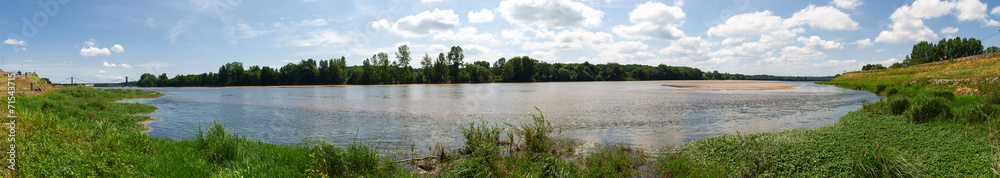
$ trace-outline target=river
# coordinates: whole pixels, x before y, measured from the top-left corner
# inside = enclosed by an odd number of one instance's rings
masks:
[[[341,145],[357,141],[377,142],[387,147],[407,148],[412,144],[420,150],[438,143],[448,146],[462,145],[460,128],[472,122],[508,123],[518,125],[532,121],[530,114],[538,115],[537,107],[552,124],[561,131],[560,137],[584,141],[584,146],[591,146],[595,143],[624,143],[646,148],[682,143],[693,139],[740,133],[753,133],[823,126],[837,122],[839,118],[861,107],[863,100],[876,101],[880,97],[871,93],[803,82],[769,82],[795,85],[793,89],[750,91],[689,91],[664,84],[713,83],[696,81],[635,81],[629,82],[569,82],[463,84],[320,87],[316,88],[164,88],[146,89],[163,93],[163,97],[125,101],[149,104],[160,109],[150,116],[160,121],[149,123],[154,130],[148,135],[173,139],[189,139],[196,135],[198,125],[210,125],[214,120],[224,124],[229,130],[253,139],[282,144],[298,144],[305,138],[317,138]]]

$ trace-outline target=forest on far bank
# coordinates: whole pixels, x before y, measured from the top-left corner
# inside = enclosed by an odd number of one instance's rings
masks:
[[[279,68],[255,66],[244,67],[241,62],[231,62],[220,67],[217,73],[213,72],[199,74],[179,75],[169,78],[166,73],[158,75],[144,73],[136,84],[141,87],[206,86],[249,86],[294,85],[363,84],[453,83],[525,82],[582,81],[668,80],[789,80],[796,81],[819,80],[828,80],[832,77],[794,77],[763,75],[750,75],[721,73],[717,71],[707,72],[691,67],[659,65],[655,66],[632,64],[623,65],[618,63],[592,64],[588,62],[578,63],[550,63],[533,59],[527,56],[514,57],[509,59],[501,58],[493,62],[485,61],[466,62],[462,48],[454,45],[447,53],[442,52],[435,57],[425,53],[420,59],[421,68],[414,68],[409,65],[412,59],[408,45],[398,46],[393,61],[388,54],[383,52],[378,53],[369,58],[364,59],[363,64],[358,66],[346,66],[346,58],[323,60],[306,59],[296,63],[289,63]]]

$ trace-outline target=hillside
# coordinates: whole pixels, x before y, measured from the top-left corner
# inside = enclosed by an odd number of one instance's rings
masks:
[[[917,83],[926,82],[930,79],[952,79],[983,78],[994,78],[1000,76],[1000,53],[990,53],[981,55],[971,56],[950,61],[942,61],[906,67],[888,69],[872,71],[861,71],[845,73],[833,79],[830,83],[860,83],[890,85],[894,85],[903,84],[907,82],[915,82]]]

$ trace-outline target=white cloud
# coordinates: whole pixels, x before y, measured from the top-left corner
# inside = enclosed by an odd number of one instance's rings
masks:
[[[821,59],[826,58],[825,54],[821,52],[807,47],[792,46],[788,46],[781,49],[780,56],[766,58],[765,61],[775,63],[801,62],[805,60],[816,59]]]
[[[328,25],[328,23],[326,19],[322,18],[319,18],[315,19],[311,19],[313,20],[308,19],[300,21],[294,24],[297,26],[315,26],[319,27],[320,26],[324,26]]]
[[[232,37],[235,39],[241,39],[252,38],[271,32],[271,31],[260,30],[256,30],[251,27],[250,25],[242,23],[240,23],[236,25],[236,30],[240,32],[238,35],[232,33]]]
[[[652,53],[648,52],[649,46],[640,41],[624,41],[620,42],[616,42],[603,44],[599,44],[592,46],[592,48],[601,52],[596,57],[592,58],[581,57],[579,61],[588,61],[594,63],[604,63],[613,62],[627,64],[641,64],[648,63],[655,60],[656,55]]]
[[[107,72],[104,70],[99,70],[99,72],[98,70],[99,74],[104,74]]]
[[[128,68],[132,68],[132,66],[128,64],[124,63],[118,64],[113,63],[109,63],[105,61],[104,61],[102,65],[102,66],[111,68],[116,67],[120,67],[128,69]]]
[[[377,21],[373,21],[372,23],[372,27],[375,29],[389,29],[391,25],[389,24],[388,20],[383,18]]]
[[[477,34],[478,30],[474,27],[465,27],[460,29],[459,29],[457,33],[450,31],[440,32],[432,37],[436,40],[453,40],[476,41],[481,41],[496,42],[495,38],[494,38],[493,34],[489,33],[483,33]]]
[[[98,43],[95,39],[91,39],[82,43],[86,46],[82,48],[81,49],[79,53],[80,55],[86,57],[90,57],[100,55],[110,55],[113,50],[115,53],[119,53],[124,52],[124,50],[122,46],[118,44],[115,44],[111,49],[107,48],[101,48],[97,47]]]
[[[865,39],[861,40],[858,40],[852,43],[857,45],[858,49],[863,49],[874,45],[874,44],[869,37]]]
[[[114,44],[116,45],[112,45],[114,46],[110,48],[111,51],[116,53],[120,53],[124,52],[124,50],[122,46],[118,44]]]
[[[444,0],[421,0],[421,3],[432,3],[437,2],[441,2]]]
[[[525,41],[529,39],[527,36],[525,36],[523,32],[519,30],[507,29],[506,29],[501,32],[501,36],[505,39],[511,40],[511,41],[515,43],[519,43]]]
[[[418,14],[404,17],[398,20],[392,25],[393,31],[402,36],[407,37],[421,37],[429,35],[433,33],[448,31],[458,26],[459,22],[459,17],[455,14],[453,10],[440,10],[435,8],[433,11],[425,11]]]
[[[706,33],[711,36],[717,36],[728,37],[722,42],[726,46],[731,46],[712,53],[716,56],[738,55],[739,56],[754,56],[761,55],[768,51],[772,51],[791,42],[797,33],[801,33],[805,29],[798,28],[792,29],[788,29],[780,17],[772,15],[772,11],[766,11],[735,15],[726,20],[724,23],[710,28]],[[741,43],[741,42],[752,37],[759,37],[757,42]]]
[[[668,24],[678,20],[682,20],[685,18],[685,14],[681,8],[677,6],[668,6],[662,3],[658,2],[649,1],[649,2],[639,5],[635,9],[629,13],[629,18],[632,23],[643,23],[664,24]]]
[[[649,23],[643,23],[630,26],[618,25],[613,28],[613,32],[618,35],[629,39],[651,39],[672,40],[680,38],[685,36],[683,31],[679,30],[677,27],[668,25],[666,26],[662,26]]]
[[[890,59],[882,61],[877,61],[874,63],[881,64],[886,67],[888,67],[892,65],[893,63],[902,62],[895,58],[890,58]]]
[[[807,24],[812,27],[817,28],[831,30],[854,30],[860,28],[857,22],[852,20],[849,15],[831,6],[824,6],[818,7],[810,4],[806,9],[803,9],[793,14],[793,16],[785,21],[789,26],[795,26]]]
[[[991,11],[991,14],[996,15],[1000,15],[1000,6],[998,6],[994,7]]]
[[[309,47],[330,45],[337,44],[345,43],[350,41],[349,37],[344,36],[335,31],[327,30],[312,32],[308,36],[304,36],[292,37],[284,42],[284,46],[301,47]]]
[[[955,4],[956,18],[960,21],[984,20],[988,17],[987,10],[987,5],[983,3],[978,0],[959,0],[953,3]]]
[[[685,37],[678,40],[672,42],[670,46],[667,47],[660,50],[659,53],[670,57],[678,59],[680,61],[699,61],[706,60],[709,58],[707,55],[710,51],[711,44],[700,37]]]
[[[859,6],[863,4],[865,4],[859,0],[834,0],[830,3],[840,8],[847,9],[854,9]]]
[[[592,8],[582,3],[569,0],[552,0],[548,1],[528,0],[504,0],[500,2],[498,10],[504,17],[510,23],[522,26],[536,26],[546,28],[573,28],[598,26],[601,22],[604,12]]]
[[[26,51],[26,49],[27,43],[25,42],[26,41],[9,38],[3,41],[5,42],[2,43],[15,47],[15,51],[19,45],[20,46],[19,50]]]
[[[942,29],[941,28],[941,33],[946,34],[954,34],[958,32],[959,30],[959,28],[955,27],[946,27]]]
[[[87,47],[85,47],[81,49],[79,53],[80,55],[86,57],[90,57],[98,55],[109,55],[112,53],[107,48]]]
[[[913,41],[932,41],[938,39],[938,37],[931,29],[924,25],[922,20],[916,19],[912,19],[908,20],[902,20],[894,22],[890,27],[891,31],[881,31],[875,40],[877,42],[894,43],[901,43]]]
[[[947,15],[954,15],[958,21],[968,21],[977,20],[983,23],[984,26],[1000,26],[1000,22],[991,19],[987,19],[986,9],[986,5],[976,0],[941,1],[937,0],[917,0],[911,4],[902,6],[896,9],[889,18],[893,21],[889,31],[882,31],[875,40],[876,42],[897,43],[901,43],[915,41],[930,41],[935,40],[939,37],[934,32],[923,23],[923,19],[927,19],[939,17]]]
[[[483,9],[478,12],[472,11],[471,10],[468,14],[469,22],[472,23],[484,23],[491,22],[494,20],[495,16],[493,12],[489,10],[485,9]]]
[[[3,43],[8,45],[19,46],[25,46],[28,44],[25,41],[21,40],[20,40],[9,38],[10,39],[6,39]]]
[[[558,59],[554,54],[553,52],[549,51],[533,51],[529,56],[534,59],[550,62],[556,62]]]
[[[582,49],[586,45],[597,47],[613,43],[613,37],[611,34],[604,32],[592,32],[580,29],[566,30],[555,32],[542,29],[543,30],[534,31],[536,39],[553,40],[544,42],[530,41],[526,42],[522,45],[522,49],[529,50],[547,50],[552,51],[576,49]]]
[[[711,36],[736,37],[750,37],[765,34],[772,34],[781,31],[788,31],[780,17],[772,15],[772,11],[765,10],[765,11],[750,13],[736,15],[729,18],[724,23],[710,28],[706,33]]]
[[[805,37],[799,37],[798,36],[797,41],[802,42],[808,48],[815,50],[827,51],[832,50],[836,50],[843,49],[843,47],[841,43],[833,41],[827,41],[822,39],[818,36],[812,36],[807,38]]]
[[[614,33],[626,38],[633,39],[650,39],[673,40],[685,37],[684,32],[677,28],[678,24],[673,24],[678,21],[682,21],[686,17],[682,9],[676,6],[668,6],[662,3],[650,1],[644,4],[638,5],[634,10],[630,12],[630,21],[635,24],[631,26],[617,25],[612,29]]]

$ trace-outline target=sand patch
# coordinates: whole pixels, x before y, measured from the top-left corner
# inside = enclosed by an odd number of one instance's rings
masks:
[[[138,122],[144,126],[144,127],[140,132],[144,134],[148,133],[153,131],[153,129],[149,124],[153,122],[159,121],[160,120],[153,119],[149,119],[141,122]]]
[[[796,86],[790,84],[770,83],[705,83],[703,84],[666,84],[663,86],[667,86],[683,88],[678,90],[684,91],[701,90],[705,91],[734,90],[771,90],[792,89]]]

